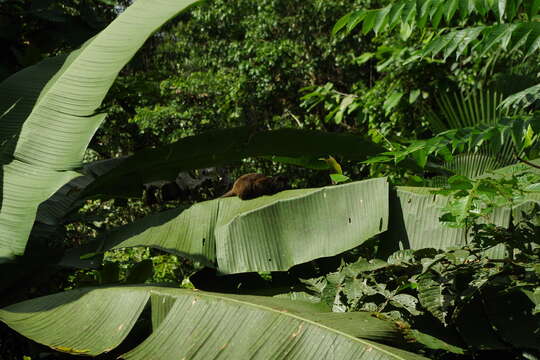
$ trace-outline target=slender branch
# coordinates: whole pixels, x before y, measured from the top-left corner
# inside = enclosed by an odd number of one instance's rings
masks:
[[[303,128],[303,125],[299,120],[290,110],[286,109],[285,110],[288,114],[290,116],[296,121],[297,125],[301,128]]]
[[[520,157],[520,156],[516,154],[516,158],[520,161],[530,166],[535,168],[540,169],[540,165],[537,165]]]
[[[336,90],[332,90],[332,92],[338,95],[345,96],[349,96],[354,98],[358,98],[358,95],[352,94],[350,94],[342,92]]]

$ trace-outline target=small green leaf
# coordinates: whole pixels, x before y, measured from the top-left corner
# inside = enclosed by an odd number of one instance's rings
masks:
[[[448,179],[448,185],[449,183],[451,189],[456,190],[456,189],[467,190],[472,189],[473,187],[471,180],[464,176],[460,175],[456,175],[451,177]]]
[[[410,104],[415,103],[421,92],[419,89],[414,89],[416,90],[411,91],[409,95],[409,102]]]
[[[356,59],[356,63],[357,65],[361,65],[372,59],[375,55],[375,53],[369,52],[365,52]]]
[[[337,184],[345,182],[350,181],[350,178],[342,174],[333,173],[329,175],[333,184]]]
[[[384,103],[383,105],[383,109],[385,110],[386,115],[388,115],[392,109],[396,107],[401,99],[403,95],[403,93],[398,91],[394,91],[388,98]]]

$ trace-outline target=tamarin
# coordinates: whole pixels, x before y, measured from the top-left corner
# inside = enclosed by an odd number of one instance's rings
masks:
[[[283,176],[268,177],[262,174],[256,173],[251,173],[240,176],[234,183],[232,189],[220,197],[230,197],[237,196],[243,200],[253,199],[254,198],[265,195],[271,195],[289,188],[287,178]]]

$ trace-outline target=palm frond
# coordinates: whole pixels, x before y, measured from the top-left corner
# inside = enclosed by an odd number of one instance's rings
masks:
[[[428,111],[427,118],[435,132],[442,132],[447,130],[474,127],[481,124],[496,124],[504,117],[511,115],[516,112],[500,107],[503,96],[495,91],[487,90],[475,90],[465,94],[442,95],[437,101],[439,109]],[[477,177],[486,172],[515,163],[515,157],[513,151],[513,145],[509,133],[499,140],[484,144],[474,152],[466,152],[454,155],[451,161],[444,162],[443,166],[456,174],[472,177]]]

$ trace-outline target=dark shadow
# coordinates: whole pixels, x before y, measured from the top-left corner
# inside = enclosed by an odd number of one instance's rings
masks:
[[[270,283],[262,278],[259,274],[254,272],[248,273],[243,273],[231,275],[220,275],[216,269],[206,267],[194,274],[189,278],[192,284],[198,289],[208,291],[230,293],[237,293],[240,291],[255,290],[270,287]]]
[[[409,249],[411,248],[404,220],[404,216],[402,206],[396,190],[391,188],[389,194],[389,210],[388,229],[381,237],[381,242],[378,251],[377,258],[386,259],[393,253],[401,249]]]

